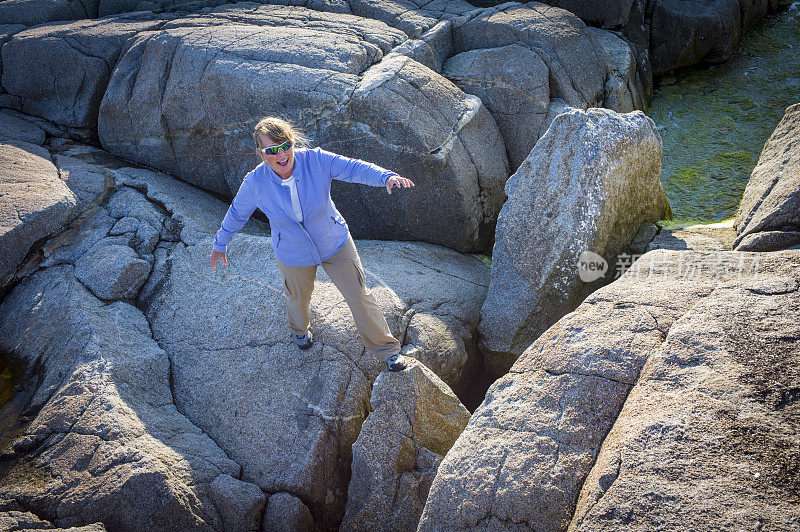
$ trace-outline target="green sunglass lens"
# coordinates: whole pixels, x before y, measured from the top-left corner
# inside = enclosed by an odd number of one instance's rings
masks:
[[[281,149],[287,151],[292,145],[291,141],[287,141],[279,145],[265,148],[266,152],[272,155],[277,155]]]

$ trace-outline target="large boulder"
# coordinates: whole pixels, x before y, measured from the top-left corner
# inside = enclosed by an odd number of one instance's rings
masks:
[[[379,22],[356,17],[280,6],[243,6],[225,7],[202,16],[174,20],[156,32],[147,32],[136,37],[119,61],[104,98],[99,117],[99,137],[106,150],[134,161],[144,162],[205,189],[232,197],[244,176],[259,161],[252,138],[253,125],[266,113],[289,116],[304,127],[335,113],[358,84],[358,76],[406,38],[404,34]]]
[[[397,374],[383,373],[374,382],[370,402],[372,410],[364,422],[353,448],[352,476],[350,481],[345,515],[340,530],[412,530],[416,528],[431,484],[439,464],[468,422],[470,414],[446,385],[438,377],[419,362],[413,361],[410,369]]]
[[[153,20],[153,13],[144,13],[94,20],[45,24],[16,33],[2,48],[2,85],[12,95],[20,98],[23,112],[44,118],[62,125],[96,130],[98,109],[116,61],[127,39],[136,33],[158,27],[164,21]]]
[[[507,3],[495,8],[480,10],[452,22],[453,56],[444,63],[442,72],[465,92],[478,96],[493,115],[503,136],[512,172],[519,167],[547,127],[549,106],[554,102],[564,101],[575,107],[602,106],[605,96],[604,82],[608,72],[616,73],[593,32],[578,18],[566,11],[534,2],[525,4]],[[611,102],[616,105],[618,98]]]
[[[516,44],[497,48],[488,48],[463,52],[449,58],[443,66],[443,74],[465,92],[479,97],[495,119],[504,139],[511,168],[516,170],[528,155],[538,139],[550,102],[549,69],[539,55],[528,48]]]
[[[331,150],[373,161],[413,180],[417,187],[405,194],[388,196],[383,189],[334,182],[332,189],[333,198],[345,216],[355,237],[400,240],[421,240],[465,252],[486,249],[491,239],[496,218],[505,198],[503,187],[509,173],[504,142],[493,118],[479,98],[466,95],[448,80],[413,60],[403,56],[391,56],[365,73],[347,106],[346,126],[331,125],[325,132],[326,143]],[[409,99],[414,101],[413,112],[408,109]],[[358,144],[350,141],[358,137]]]
[[[0,262],[0,285],[5,285],[4,279],[22,262],[34,244],[58,231],[71,220],[76,204],[75,196],[62,179],[47,150],[39,146],[16,140],[7,140],[0,142],[0,242],[3,252]]]
[[[766,143],[760,157],[747,185],[736,217],[735,226],[738,235],[734,245],[736,249],[744,251],[766,251],[788,247],[800,244],[800,103],[787,108],[784,117]]]
[[[454,21],[453,32],[453,48],[455,54],[471,50],[517,45],[528,48],[537,54],[548,67],[551,98],[560,98],[575,107],[588,107],[600,105],[603,101],[603,86],[606,75],[606,62],[602,51],[593,35],[581,20],[567,11],[535,2],[524,4],[510,3],[478,12],[472,17]]]
[[[641,529],[792,530],[800,527],[797,471],[800,466],[800,409],[796,398],[800,379],[800,323],[796,318],[800,310],[800,252],[750,256],[764,264],[734,281],[723,283],[674,322],[659,349],[649,357],[617,420],[603,444],[595,464],[582,489],[570,530],[620,530]]]
[[[797,483],[786,476],[797,467],[796,448],[783,458],[777,449],[789,449],[789,437],[797,439],[796,414],[775,411],[790,406],[797,380],[797,326],[792,317],[796,313],[800,252],[764,255],[732,252],[651,252],[640,258],[622,278],[592,294],[576,311],[564,317],[529,347],[506,375],[497,380],[440,466],[420,522],[419,530],[503,529],[510,523],[538,530],[563,530],[572,522],[580,530],[650,528],[669,521],[676,528],[702,529],[751,528],[760,520],[787,530],[797,511],[789,509]],[[758,402],[773,403],[770,415]],[[769,457],[762,466],[752,455]],[[624,405],[631,415],[617,418]],[[752,468],[763,468],[761,481]],[[742,297],[752,311],[742,310]]]
[[[405,34],[378,21],[299,8],[236,5],[195,17],[171,21],[158,31],[138,35],[118,63],[100,109],[99,139],[110,152],[157,167],[203,188],[231,197],[245,175],[257,161],[252,140],[252,127],[264,113],[286,115],[303,128],[316,144],[342,154],[371,160],[416,181],[414,193],[388,196],[380,189],[334,187],[333,194],[356,237],[423,240],[463,251],[481,249],[491,238],[492,225],[503,200],[502,186],[507,176],[505,150],[494,120],[477,98],[466,95],[440,75],[406,56],[386,53],[406,39]],[[413,101],[416,111],[409,112],[408,101]]]
[[[592,252],[614,265],[616,255],[625,249],[642,223],[661,219],[669,206],[659,181],[662,144],[654,123],[640,111],[623,115],[604,109],[571,109],[559,115],[520,168],[509,180],[506,187],[508,198],[499,216],[492,259],[492,275],[487,298],[482,308],[479,329],[487,370],[501,376],[534,340],[560,317],[573,310],[597,286],[598,280],[579,276],[579,262],[586,259],[585,252]]]
[[[654,76],[664,74],[673,69],[694,64],[701,61],[714,62],[721,62],[729,59],[742,34],[741,12],[738,0],[660,0],[652,7],[650,38],[650,60]]]

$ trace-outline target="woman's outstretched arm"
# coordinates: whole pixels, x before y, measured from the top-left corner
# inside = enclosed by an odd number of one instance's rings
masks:
[[[215,236],[214,242],[211,255],[211,265],[214,270],[219,257],[223,259],[223,264],[227,267],[227,260],[226,255],[227,249],[227,245],[236,233],[243,227],[255,210],[256,204],[245,179],[239,189],[225,216],[222,221],[221,226]]]

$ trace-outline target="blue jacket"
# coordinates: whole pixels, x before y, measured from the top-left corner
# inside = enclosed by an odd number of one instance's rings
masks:
[[[345,157],[317,148],[313,149],[295,148],[293,175],[295,179],[304,221],[299,224],[293,212],[289,188],[281,185],[281,178],[266,164],[262,162],[246,176],[223,220],[220,229],[216,234],[213,249],[225,253],[229,242],[248,220],[257,207],[268,217],[271,228],[273,251],[278,261],[289,266],[303,266],[318,265],[338,252],[350,237],[347,223],[336,208],[330,196],[331,179],[335,179],[375,186],[384,186],[388,178],[397,174],[370,163]]]

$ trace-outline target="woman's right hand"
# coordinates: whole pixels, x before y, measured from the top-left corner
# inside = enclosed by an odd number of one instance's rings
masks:
[[[212,267],[215,271],[216,263],[219,258],[222,258],[222,262],[224,266],[228,266],[226,255],[225,253],[218,252],[212,249],[210,261]]]

